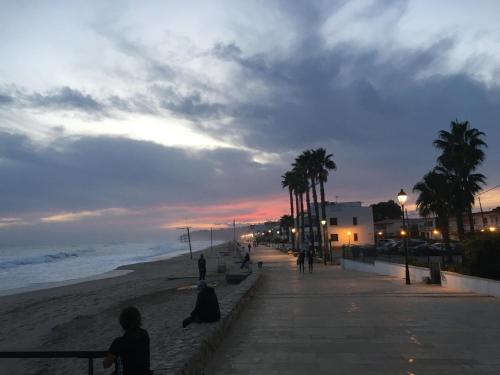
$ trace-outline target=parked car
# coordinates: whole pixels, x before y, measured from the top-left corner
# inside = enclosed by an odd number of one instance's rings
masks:
[[[460,243],[456,242],[451,242],[450,245],[450,247],[453,253],[461,253],[463,249],[463,247]],[[446,251],[446,248],[445,243],[439,242],[440,243],[435,243],[431,245],[430,246],[431,249],[436,251],[440,251],[442,252]]]
[[[399,243],[396,240],[392,239],[379,239],[377,243],[377,251],[384,252],[397,248]]]

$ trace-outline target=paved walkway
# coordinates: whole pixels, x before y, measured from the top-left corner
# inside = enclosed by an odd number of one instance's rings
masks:
[[[267,247],[261,247],[252,254],[253,261],[263,260],[265,270],[263,283],[258,293],[235,324],[207,367],[205,375],[226,374],[349,374],[406,374],[467,374],[500,375],[500,299],[466,293],[457,293],[437,286],[417,285],[405,286],[404,280],[353,271],[342,271],[338,266],[315,265],[315,273],[298,274],[294,258]]]

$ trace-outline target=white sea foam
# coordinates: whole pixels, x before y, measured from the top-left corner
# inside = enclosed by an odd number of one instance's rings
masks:
[[[15,290],[21,291],[26,290],[40,289],[45,287],[56,286],[60,283],[70,280],[95,278],[95,276],[107,273],[123,265],[170,258],[189,251],[188,244],[172,241],[160,244],[146,243],[131,243],[58,247],[8,247],[0,248],[0,291]],[[193,252],[210,246],[210,241],[195,241],[193,245]],[[106,275],[118,275],[115,273],[110,273]],[[0,295],[9,293],[0,293]]]

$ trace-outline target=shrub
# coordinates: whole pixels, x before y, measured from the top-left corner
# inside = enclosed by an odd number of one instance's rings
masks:
[[[466,240],[465,243],[463,258],[464,266],[467,268],[471,275],[500,280],[500,234],[496,233],[481,233]]]

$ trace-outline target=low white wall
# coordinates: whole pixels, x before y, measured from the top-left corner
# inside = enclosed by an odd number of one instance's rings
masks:
[[[462,291],[466,291],[490,295],[500,297],[500,283],[499,281],[472,276],[464,275],[446,271],[441,272],[442,285],[454,289]]]
[[[400,264],[380,261],[375,261],[374,264],[360,262],[347,259],[342,259],[342,265],[343,269],[354,270],[364,272],[370,272],[385,275],[396,276],[394,277],[405,278],[405,266]],[[409,266],[410,276],[411,283],[418,283],[425,282],[426,278],[430,277],[430,272],[428,268],[412,266]]]
[[[377,273],[373,264],[367,263],[359,262],[347,259],[342,259],[341,257],[341,261],[342,269],[344,269],[353,270],[363,272],[368,272]]]
[[[441,271],[441,275],[442,285],[460,291],[465,291],[495,296],[500,298],[500,281],[464,275],[446,271]],[[393,276],[401,278],[405,278],[405,265],[400,264],[378,261],[373,264],[360,262],[346,259],[341,259],[342,268],[345,269]],[[411,283],[418,283],[425,282],[426,278],[430,276],[430,269],[423,267],[409,266]]]
[[[405,278],[405,265],[402,264],[392,263],[381,261],[375,261],[375,265],[376,273],[387,275],[390,275],[402,278]],[[426,282],[426,279],[430,277],[430,272],[429,268],[413,266],[410,265],[409,268],[410,275],[410,279],[412,283],[419,283]]]

